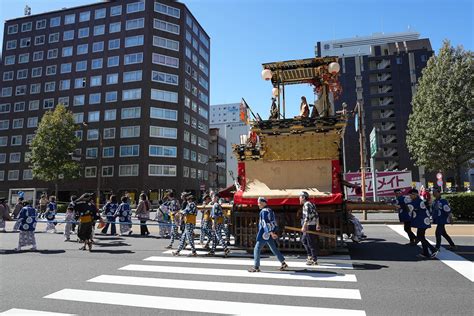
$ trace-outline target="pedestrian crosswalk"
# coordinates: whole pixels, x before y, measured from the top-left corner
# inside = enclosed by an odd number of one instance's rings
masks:
[[[273,258],[261,260],[261,273],[249,273],[246,269],[254,264],[252,259],[232,253],[230,257],[174,257],[167,250],[159,255],[146,257],[141,261],[131,262],[115,270],[91,278],[70,288],[66,288],[44,296],[52,308],[57,301],[96,304],[99,309],[108,306],[120,306],[134,308],[135,314],[142,314],[171,311],[178,314],[197,313],[235,315],[256,315],[261,314],[272,315],[313,314],[328,315],[361,316],[366,314],[362,307],[362,298],[357,285],[357,279],[349,255],[322,258],[319,266],[306,266],[304,261],[293,258],[286,261],[289,266],[288,271],[277,271],[280,263]],[[19,309],[11,309],[0,315],[70,315],[37,311],[18,313]],[[73,312],[81,315],[81,309]],[[135,308],[144,308],[142,312]],[[175,293],[186,293],[181,296]]]

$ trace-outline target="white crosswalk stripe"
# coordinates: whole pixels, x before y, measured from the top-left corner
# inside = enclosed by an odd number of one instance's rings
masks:
[[[144,261],[160,262],[168,262],[191,263],[211,264],[230,265],[253,266],[253,260],[249,259],[216,258],[179,257],[173,257],[153,256],[148,258],[144,259]],[[353,270],[354,268],[352,264],[348,263],[326,263],[328,262],[321,263],[316,266],[307,266],[305,262],[297,261],[289,261],[287,260],[285,261],[289,266],[291,268],[323,269],[342,269]],[[271,261],[266,261],[262,260],[260,263],[260,266],[271,267],[279,267],[281,263],[275,260]]]
[[[46,298],[53,299],[117,305],[150,308],[179,311],[199,312],[208,313],[216,313],[230,315],[248,315],[265,314],[275,316],[287,316],[291,314],[318,314],[330,316],[334,315],[349,316],[361,316],[366,315],[364,311],[358,310],[294,306],[263,304],[213,300],[168,297],[99,291],[68,289],[64,289],[44,297]]]
[[[236,270],[212,268],[197,268],[191,267],[169,266],[141,265],[131,264],[119,269],[120,270],[164,273],[175,274],[206,275],[220,275],[230,277],[264,278],[273,279],[301,280],[322,281],[331,281],[356,282],[356,276],[352,274],[322,273],[318,272],[305,272],[283,271],[268,271],[257,273],[250,273],[244,270]]]
[[[14,308],[0,313],[0,315],[11,316],[25,316],[29,315],[34,316],[38,315],[39,316],[72,316],[75,314],[68,314],[51,312],[39,311],[37,310],[21,309]]]
[[[348,299],[361,299],[359,290],[355,289],[328,288],[314,287],[288,286],[236,283],[224,282],[198,281],[170,279],[108,275],[102,275],[87,281],[89,282],[115,284],[167,288],[224,292],[263,294],[270,295],[278,295],[304,297],[318,297]]]

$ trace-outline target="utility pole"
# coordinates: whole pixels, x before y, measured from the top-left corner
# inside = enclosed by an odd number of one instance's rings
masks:
[[[364,116],[363,105],[362,101],[357,101],[357,110],[359,130],[360,155],[360,161],[361,179],[362,201],[365,202],[366,198],[366,185],[365,170],[366,166],[365,155],[365,133]],[[364,209],[363,214],[364,220],[367,220],[367,211]]]

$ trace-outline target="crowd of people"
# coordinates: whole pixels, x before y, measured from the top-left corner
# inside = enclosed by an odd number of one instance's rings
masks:
[[[431,202],[431,194],[424,187],[420,187],[420,192],[416,189],[412,189],[408,192],[408,196],[404,196],[399,189],[394,191],[396,197],[393,202],[397,206],[399,213],[399,220],[404,226],[404,231],[408,234],[409,245],[413,245],[422,244],[422,252],[417,256],[422,259],[435,258],[440,251],[442,236],[448,241],[449,245],[448,249],[453,250],[457,248],[450,236],[446,233],[445,225],[451,223],[453,215],[451,209],[447,200],[442,198],[440,190],[436,188],[433,189],[434,200]],[[435,234],[436,238],[436,242],[435,246],[431,245],[426,239],[425,235],[427,229],[431,228],[431,223],[437,224]],[[412,227],[417,229],[416,236],[412,231]]]

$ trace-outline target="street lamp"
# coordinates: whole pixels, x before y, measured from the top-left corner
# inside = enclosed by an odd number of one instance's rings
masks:
[[[100,194],[101,178],[101,171],[102,173],[101,167],[102,147],[102,135],[99,127],[98,132],[99,141],[98,152],[98,157],[97,176],[97,189],[96,200],[96,204],[99,209],[100,206],[100,200],[101,192]],[[87,129],[88,127],[88,122],[83,120],[82,125]]]

